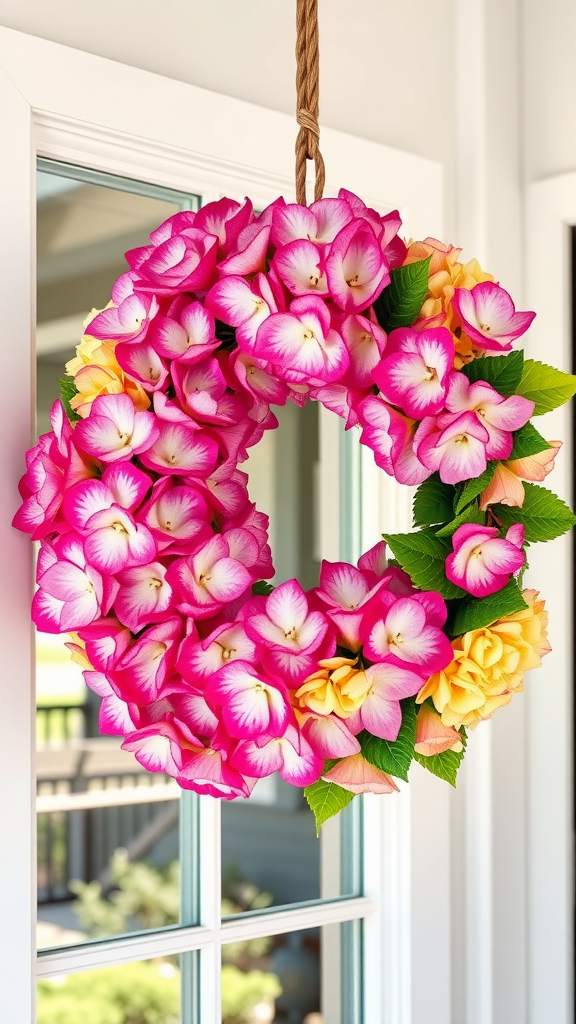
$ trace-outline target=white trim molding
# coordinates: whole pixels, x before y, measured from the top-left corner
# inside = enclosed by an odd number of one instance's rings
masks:
[[[572,1024],[574,1017],[573,995],[574,973],[574,907],[573,668],[574,647],[572,541],[568,535],[543,548],[537,545],[531,552],[529,582],[538,581],[550,613],[550,638],[553,650],[526,685],[527,718],[528,862],[528,960],[530,1024]],[[572,273],[571,230],[576,227],[576,172],[532,183],[527,190],[527,307],[539,311],[528,339],[527,354],[568,371],[572,370]],[[554,471],[554,488],[568,503],[572,501],[573,418],[566,405],[545,416],[538,425],[546,438],[564,438],[564,445]]]

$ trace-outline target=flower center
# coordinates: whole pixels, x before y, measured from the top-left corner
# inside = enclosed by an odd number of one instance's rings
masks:
[[[306,342],[315,338],[315,335],[313,331],[309,328],[308,328],[304,330],[303,334],[303,338]]]
[[[309,280],[310,285],[313,287],[317,287],[319,282],[319,277],[312,275],[310,275]]]
[[[128,532],[123,524],[118,521],[116,521],[111,524],[111,528],[117,532],[122,533],[126,533]]]
[[[295,641],[297,638],[298,633],[297,632],[297,628],[293,625],[289,630],[284,632],[285,638]]]
[[[205,586],[207,582],[211,581],[211,575],[207,572],[205,573],[200,574],[199,579],[199,583],[201,586]]]
[[[458,444],[463,444],[468,443],[468,438],[466,434],[461,434],[454,438],[455,443]]]
[[[131,439],[131,434],[118,430],[118,436],[122,446],[129,446]]]
[[[233,653],[235,653],[236,649],[230,648],[222,648],[221,658],[223,662],[227,662],[231,657]]]
[[[438,380],[437,372],[435,368],[433,367],[426,366],[426,371],[423,378],[424,381]]]
[[[472,550],[470,554],[470,558],[477,558],[477,559],[481,558],[482,554],[482,547],[483,546],[479,545]]]
[[[490,326],[481,322],[480,322],[479,326],[480,330],[486,332],[486,333],[490,333]]]
[[[356,276],[352,278],[347,280],[346,283],[349,287],[353,288],[361,286],[360,285],[360,283],[358,279],[358,273]]]
[[[162,586],[162,581],[157,578],[149,578],[149,585],[150,589],[155,590],[159,590]]]

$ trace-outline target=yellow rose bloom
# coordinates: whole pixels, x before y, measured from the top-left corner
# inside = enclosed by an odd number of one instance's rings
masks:
[[[452,641],[454,659],[447,668],[431,677],[416,696],[417,703],[423,703],[427,698],[431,698],[444,726],[458,728],[462,725],[473,729],[480,721],[491,717],[496,709],[509,703],[514,693],[522,691],[524,672],[540,666],[542,657],[551,650],[547,637],[548,616],[543,601],[538,600],[538,593],[533,590],[525,590],[523,596],[528,608],[502,618],[490,626],[469,632]]]
[[[148,409],[151,403],[142,385],[128,377],[120,367],[115,356],[116,341],[102,341],[85,334],[76,349],[76,356],[66,364],[66,372],[68,376],[73,376],[78,393],[71,401],[71,407],[82,417],[88,417],[92,403],[98,395],[125,393],[131,397],[136,408],[141,411]],[[99,311],[93,310],[89,319]]]
[[[348,718],[361,706],[370,688],[364,672],[354,667],[357,663],[357,659],[335,658],[320,660],[318,670],[308,677],[296,692],[295,697],[301,708],[326,716],[333,712],[342,719]]]

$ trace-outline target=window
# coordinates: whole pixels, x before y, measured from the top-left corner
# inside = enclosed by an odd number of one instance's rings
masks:
[[[34,1018],[32,964],[41,983],[40,1010],[57,988],[70,992],[85,971],[147,970],[152,960],[171,988],[180,965],[182,1024],[221,1020],[221,954],[230,968],[233,944],[244,944],[244,966],[250,967],[247,942],[267,946],[264,975],[281,975],[282,964],[306,963],[315,1001],[296,1010],[302,1017],[319,1009],[330,1023],[405,1024],[411,1019],[412,977],[437,970],[436,987],[447,989],[446,940],[423,897],[433,891],[441,907],[451,879],[440,858],[430,860],[412,840],[423,806],[444,825],[448,804],[418,784],[391,803],[374,797],[352,803],[349,815],[327,826],[320,844],[305,839],[308,860],[304,871],[290,881],[287,867],[273,876],[262,873],[254,884],[274,897],[270,907],[246,909],[237,888],[222,920],[221,865],[237,861],[241,882],[257,867],[253,819],[262,822],[262,834],[305,816],[280,788],[261,786],[260,802],[223,808],[210,798],[196,799],[188,794],[170,801],[146,780],[146,799],[135,801],[141,778],[115,785],[109,808],[95,806],[103,791],[103,765],[75,791],[68,781],[41,793],[44,822],[37,831],[44,858],[39,878],[43,895],[66,897],[71,873],[63,851],[69,832],[77,866],[82,864],[82,828],[66,824],[101,813],[98,858],[85,873],[85,881],[105,870],[111,847],[127,840],[119,831],[130,814],[140,837],[147,825],[169,834],[164,812],[179,803],[179,857],[182,875],[178,922],[86,941],[53,930],[49,946],[34,956],[36,833],[31,807],[37,777],[32,738],[35,734],[29,607],[32,586],[29,542],[9,529],[24,449],[29,445],[33,387],[30,310],[35,306],[34,204],[37,156],[53,163],[41,165],[45,209],[38,216],[39,237],[51,235],[44,212],[95,205],[106,190],[107,214],[93,218],[101,232],[117,217],[111,237],[85,237],[79,251],[40,253],[38,289],[39,397],[45,410],[51,386],[47,378],[61,369],[61,342],[73,342],[79,318],[101,294],[92,284],[80,302],[80,277],[112,271],[109,258],[123,249],[119,239],[145,229],[144,207],[249,195],[260,209],[282,192],[290,197],[294,124],[290,117],[4,29],[0,31],[0,114],[11,157],[0,165],[0,215],[6,244],[0,250],[0,305],[6,337],[5,389],[0,411],[3,438],[9,439],[6,485],[1,490],[0,542],[9,588],[2,593],[3,717],[7,725],[0,748],[3,818],[8,834],[0,845],[0,899],[4,924],[0,932],[0,977],[4,1011],[11,1024],[29,1024]],[[307,430],[305,461],[296,459],[303,416],[284,422],[279,432],[294,468],[306,464],[307,480],[317,479],[318,524],[308,523],[292,553],[300,575],[314,555],[352,557],[372,543],[384,527],[401,529],[408,520],[410,495],[383,482],[352,437],[342,437],[337,418],[322,411]],[[440,233],[440,169],[432,162],[327,129],[323,146],[332,178],[328,195],[343,183],[383,210],[400,205],[408,234]],[[40,724],[41,755],[50,754],[49,728],[83,741],[81,716],[62,699],[56,725]],[[251,469],[253,489],[261,479],[263,507],[275,497],[263,464],[274,465],[274,454],[259,445]],[[58,304],[56,294],[65,272],[77,278],[77,306]],[[261,1003],[275,999],[273,977]],[[294,575],[294,561],[287,560],[282,573]],[[418,923],[419,944],[412,940],[412,922]]]
[[[99,736],[97,724],[98,704],[64,645],[64,635],[36,634],[38,947],[43,980],[39,988],[38,1024],[50,1024],[59,993],[64,1002],[89,999],[111,975],[89,972],[53,991],[45,982],[68,967],[70,946],[119,935],[110,952],[104,942],[86,946],[84,964],[104,963],[99,972],[113,969],[119,942],[123,959],[137,962],[142,986],[152,980],[167,991],[179,974],[184,995],[180,1011],[186,1022],[206,1020],[205,1000],[216,991],[222,953],[223,1023],[232,1022],[241,999],[248,1015],[267,1005],[272,1019],[299,1021],[321,1013],[321,997],[330,1001],[330,1020],[340,1020],[342,1004],[351,1009],[360,989],[359,945],[346,925],[322,924],[328,899],[331,921],[354,919],[359,907],[339,898],[360,896],[362,886],[360,861],[361,805],[358,801],[316,839],[313,820],[301,793],[274,776],[257,785],[251,800],[220,804],[179,790],[170,780],[144,772],[130,754],[120,750],[120,738]],[[37,173],[37,432],[49,429],[49,409],[58,395],[64,364],[72,359],[90,308],[107,304],[113,282],[124,270],[122,252],[147,242],[150,231],[175,211],[200,207],[203,197],[181,193],[42,159]],[[313,483],[318,456],[318,407],[312,404],[302,411],[293,406],[278,410],[281,425],[255,448],[247,465],[256,506],[270,514],[273,533],[282,541],[276,545],[277,582],[296,575],[306,587],[316,584],[318,572]],[[217,910],[208,954],[211,968],[196,972],[196,960],[202,957],[205,905]],[[162,955],[167,935],[181,947],[180,963]],[[143,962],[135,938],[148,931],[148,953],[158,957]],[[301,909],[312,928],[299,931]],[[343,955],[350,967],[343,973],[337,965]],[[172,1022],[173,1010],[167,1009],[164,1024]],[[338,977],[353,986],[339,988]]]

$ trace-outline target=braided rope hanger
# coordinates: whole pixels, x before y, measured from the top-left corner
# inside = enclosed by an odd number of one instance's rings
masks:
[[[296,21],[296,63],[297,121],[300,126],[295,146],[296,160],[295,178],[296,186],[296,199],[299,204],[306,205],[306,160],[313,160],[315,167],[315,179],[314,196],[315,200],[322,198],[325,180],[325,170],[324,163],[319,147],[320,130],[318,121],[319,107],[319,43],[318,20],[318,0],[297,0]]]

